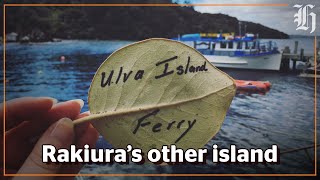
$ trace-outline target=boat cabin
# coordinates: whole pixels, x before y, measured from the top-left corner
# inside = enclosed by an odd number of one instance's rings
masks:
[[[265,42],[260,42],[260,40],[256,38],[256,36],[252,34],[247,34],[244,36],[235,36],[231,33],[222,34],[208,33],[201,33],[199,34],[186,34],[176,39],[182,41],[189,41],[193,42],[193,47],[205,55],[228,56],[252,56],[265,55],[270,54],[279,53],[278,49],[275,43],[271,41]]]

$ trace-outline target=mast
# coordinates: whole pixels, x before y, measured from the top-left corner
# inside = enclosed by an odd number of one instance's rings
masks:
[[[242,22],[240,21],[238,22],[239,28],[239,35],[241,38],[241,26]]]
[[[245,24],[244,29],[244,34],[246,34],[247,30],[247,24]]]

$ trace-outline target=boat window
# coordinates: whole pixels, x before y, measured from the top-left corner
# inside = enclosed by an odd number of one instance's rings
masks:
[[[245,49],[249,49],[249,45],[248,42],[245,42]]]
[[[225,43],[227,42],[220,42],[220,47],[221,49],[225,49],[227,44]]]
[[[242,49],[242,42],[237,42],[237,49]]]
[[[255,40],[252,44],[252,49],[255,49],[256,48],[256,44]]]
[[[212,43],[212,49],[215,49],[216,43]]]
[[[254,49],[255,47],[255,42],[247,42],[248,44],[248,48],[245,49]]]
[[[233,42],[231,41],[229,42],[228,43],[228,47],[229,49],[233,49]]]

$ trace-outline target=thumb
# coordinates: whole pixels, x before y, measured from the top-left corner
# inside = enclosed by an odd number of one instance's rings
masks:
[[[42,144],[49,144],[55,146],[56,149],[69,148],[73,140],[74,132],[74,128],[72,120],[64,118],[51,125],[41,137],[36,144],[34,148],[18,172],[18,174],[57,174],[61,165],[60,163],[43,163],[42,158]]]

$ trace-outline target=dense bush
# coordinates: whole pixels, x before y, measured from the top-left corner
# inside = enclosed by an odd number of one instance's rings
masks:
[[[164,37],[169,38],[178,36],[178,34],[206,32],[238,32],[238,21],[236,18],[221,14],[216,14],[200,13],[189,7],[7,7],[6,16],[6,32],[17,32],[21,38],[26,35],[31,36],[32,40],[40,33],[44,34],[42,40],[45,41],[55,38],[74,39],[119,39],[136,40],[154,37]],[[247,31],[253,33],[259,33],[260,37],[265,38],[288,38],[287,34],[281,32],[256,23],[246,22],[247,26]],[[112,0],[108,3],[166,3],[171,3],[171,0]],[[33,2],[32,0],[11,0],[10,3],[28,3]],[[70,3],[82,3],[87,1],[81,0],[66,0],[62,3],[72,2]],[[34,2],[48,3],[61,2],[49,0],[38,0]],[[105,1],[96,0],[95,3],[100,3]]]

